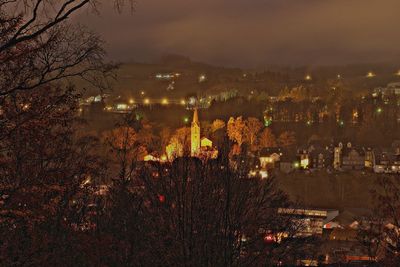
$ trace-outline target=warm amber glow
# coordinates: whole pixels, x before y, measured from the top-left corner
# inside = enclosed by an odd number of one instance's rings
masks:
[[[372,72],[368,72],[367,76],[365,77],[370,78],[377,76],[376,75],[376,74]]]
[[[144,101],[144,104],[150,104],[150,101],[147,97]]]
[[[164,105],[167,105],[169,102],[167,98],[162,99],[162,102],[160,102]]]

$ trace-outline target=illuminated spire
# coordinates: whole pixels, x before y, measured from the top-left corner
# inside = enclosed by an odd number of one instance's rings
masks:
[[[194,157],[199,155],[200,151],[200,126],[198,116],[198,114],[197,107],[194,111],[193,119],[191,127],[191,156]]]
[[[199,124],[198,113],[197,108],[195,108],[194,111],[193,119],[192,123],[195,124]]]

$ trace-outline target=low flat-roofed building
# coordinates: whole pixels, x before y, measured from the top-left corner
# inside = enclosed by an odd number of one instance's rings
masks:
[[[309,236],[318,235],[322,236],[323,230],[325,225],[334,219],[339,213],[337,210],[310,209],[289,208],[282,208],[278,209],[278,214],[286,214],[293,217],[294,222],[299,225],[299,229],[296,235],[298,237],[302,237]]]

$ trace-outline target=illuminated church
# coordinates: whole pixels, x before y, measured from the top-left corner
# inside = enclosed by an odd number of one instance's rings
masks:
[[[213,142],[209,139],[205,137],[201,137],[201,130],[198,113],[197,109],[194,110],[193,119],[191,124],[190,135],[190,147],[184,147],[184,144],[179,143],[175,142],[170,143],[166,148],[166,154],[165,156],[166,160],[171,161],[177,157],[181,157],[185,155],[185,151],[190,151],[190,157],[196,157],[201,159],[205,159],[216,158],[218,155],[218,150],[213,147]]]
[[[217,150],[213,148],[213,144],[211,140],[205,137],[201,138],[200,121],[199,123],[198,111],[196,108],[194,111],[193,120],[191,126],[191,155],[192,157],[207,158],[215,158],[219,155]]]

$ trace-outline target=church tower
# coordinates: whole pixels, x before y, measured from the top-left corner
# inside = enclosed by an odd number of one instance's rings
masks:
[[[195,156],[199,155],[200,151],[200,125],[198,117],[198,114],[197,107],[194,111],[193,120],[191,126],[191,156]]]

